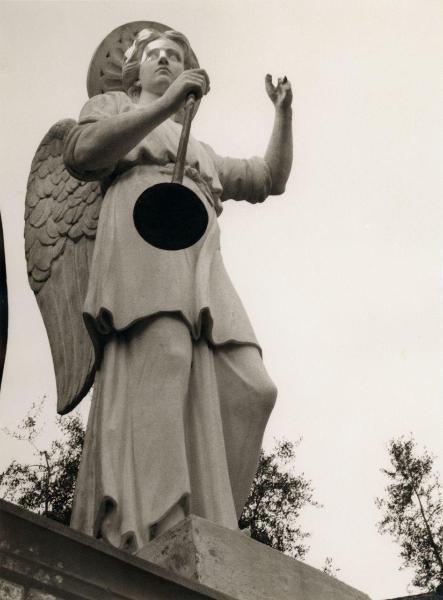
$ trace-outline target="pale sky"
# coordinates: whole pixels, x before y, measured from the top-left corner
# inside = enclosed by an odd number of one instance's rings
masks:
[[[46,394],[47,419],[55,412],[55,384],[49,348],[40,314],[26,279],[23,242],[23,216],[26,182],[32,157],[45,132],[60,118],[76,117],[86,98],[86,72],[94,49],[114,27],[133,20],[157,20],[185,33],[211,79],[211,93],[205,97],[193,126],[193,136],[211,144],[218,153],[239,156],[263,155],[272,125],[272,106],[264,91],[265,74],[287,75],[294,87],[294,168],[285,194],[259,206],[228,202],[220,219],[223,252],[227,269],[246,307],[263,348],[266,366],[280,392],[265,438],[265,446],[270,449],[273,438],[302,439],[296,465],[313,483],[316,498],[325,507],[305,511],[301,522],[312,534],[307,562],[321,569],[328,555],[341,570],[339,578],[378,599],[405,595],[412,574],[399,570],[398,546],[377,532],[374,498],[383,493],[384,479],[379,470],[387,464],[386,443],[394,436],[413,432],[418,443],[437,455],[436,467],[443,473],[443,336],[442,269],[443,252],[441,163],[443,146],[442,108],[443,4],[436,0],[297,0],[247,1],[151,0],[147,2],[0,2],[1,29],[2,211],[7,258],[10,310],[9,344],[0,407],[0,422],[13,429],[32,403]],[[13,458],[30,454],[23,444],[0,434],[0,470]]]

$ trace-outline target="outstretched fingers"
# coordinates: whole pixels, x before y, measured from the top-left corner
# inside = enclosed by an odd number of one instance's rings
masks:
[[[275,94],[276,92],[276,88],[273,83],[271,74],[267,74],[265,78],[265,85],[266,91],[269,97],[272,98]]]
[[[288,80],[286,76],[285,76],[278,78],[277,89],[281,89],[286,90],[291,89],[291,84],[289,80]]]
[[[280,107],[284,108],[291,105],[292,97],[292,92],[291,85],[289,81],[286,76],[278,77],[276,86],[273,83],[271,74],[267,74],[265,78],[265,85],[268,96],[276,107]]]

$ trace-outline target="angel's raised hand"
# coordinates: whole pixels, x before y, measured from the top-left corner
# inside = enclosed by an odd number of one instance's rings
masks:
[[[267,74],[265,78],[265,85],[267,93],[276,108],[281,109],[286,109],[290,107],[292,103],[292,92],[291,85],[286,76],[277,79],[277,86],[274,86],[271,75]]]

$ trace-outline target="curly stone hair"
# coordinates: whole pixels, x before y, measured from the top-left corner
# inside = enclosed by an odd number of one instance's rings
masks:
[[[136,36],[133,43],[125,53],[122,69],[122,85],[123,89],[130,97],[134,97],[138,95],[140,91],[139,85],[135,85],[139,78],[139,72],[144,50],[149,43],[158,39],[168,39],[180,45],[184,52],[184,65],[186,69],[198,68],[199,66],[188,40],[183,34],[174,30],[169,30],[162,32],[150,29],[143,29]]]

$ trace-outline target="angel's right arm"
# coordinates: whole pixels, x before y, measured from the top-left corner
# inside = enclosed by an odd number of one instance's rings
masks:
[[[137,110],[127,111],[119,111],[118,106],[124,92],[113,92],[94,97],[85,106],[80,116],[79,125],[82,128],[71,135],[75,137],[75,147],[65,154],[65,162],[72,172],[93,172],[107,171],[138,144],[141,140],[160,124],[179,110],[190,93],[194,93],[200,99],[209,89],[209,79],[204,69],[190,69],[184,71],[176,78],[162,95],[150,103],[137,105]]]
[[[75,143],[68,160],[65,153],[65,159],[71,169],[78,172],[97,172],[112,167],[147,135],[161,123],[171,115],[170,107],[160,99],[150,104],[131,111],[119,113],[110,110],[109,98],[97,98],[93,98],[95,112],[100,109],[100,104],[108,114],[93,121],[87,110],[82,111],[77,131],[72,133],[75,138]]]

